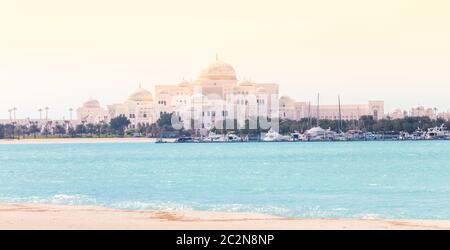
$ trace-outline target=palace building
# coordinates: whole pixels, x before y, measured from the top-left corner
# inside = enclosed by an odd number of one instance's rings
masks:
[[[110,116],[106,110],[100,106],[100,102],[91,98],[83,104],[81,108],[80,106],[76,111],[79,124],[80,123],[90,123],[95,124],[104,121],[108,121]]]
[[[151,92],[140,87],[139,89],[129,96],[127,100],[123,103],[108,105],[108,109],[109,117],[113,118],[121,115],[127,117],[130,121],[133,128],[139,125],[143,126],[152,124],[157,120],[155,116],[156,115],[155,110],[154,100]]]
[[[342,120],[353,120],[365,115],[371,115],[377,120],[384,117],[384,101],[370,101],[366,104],[324,105],[311,105],[306,102],[300,102],[286,96],[279,97],[279,85],[275,83],[264,83],[256,82],[246,79],[238,80],[235,69],[230,64],[221,61],[216,55],[216,59],[201,71],[196,80],[190,81],[182,81],[176,84],[157,84],[154,89],[154,95],[148,90],[140,88],[130,95],[125,102],[107,105],[107,109],[101,108],[99,102],[92,99],[83,104],[77,111],[78,122],[95,123],[102,121],[106,122],[117,116],[125,116],[130,120],[132,128],[144,125],[149,125],[157,121],[162,114],[176,113],[180,121],[194,120],[200,123],[202,128],[211,128],[218,125],[221,121],[233,119],[247,119],[251,117],[262,117],[298,120],[309,117],[318,117],[322,119],[339,119],[339,113]]]
[[[315,118],[331,120],[336,120],[340,119],[345,120],[356,120],[363,116],[372,116],[376,120],[384,118],[384,101],[369,101],[365,104],[353,104],[331,105],[323,105],[311,104],[308,102],[299,102],[287,96],[282,96],[279,103],[280,107],[280,118],[283,119],[299,120],[303,118],[311,117]]]

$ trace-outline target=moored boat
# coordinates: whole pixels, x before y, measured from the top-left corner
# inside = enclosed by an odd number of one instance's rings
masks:
[[[429,128],[426,134],[425,139],[430,140],[448,139],[449,135],[449,132],[445,126],[445,124],[440,125],[442,126],[431,128]]]
[[[282,141],[287,141],[291,140],[291,137],[289,136],[284,136],[280,134],[272,129],[271,129],[266,133],[265,133],[262,140],[267,142]]]

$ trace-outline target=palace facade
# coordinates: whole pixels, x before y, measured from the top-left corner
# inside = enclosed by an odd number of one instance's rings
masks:
[[[154,91],[155,95],[141,87],[129,96],[125,102],[108,105],[106,109],[102,108],[98,101],[92,99],[83,104],[83,106],[77,109],[77,122],[89,123],[106,122],[112,118],[123,115],[131,121],[130,127],[134,128],[143,125],[149,125],[157,121],[161,115],[174,113],[178,115],[180,121],[186,121],[191,119],[201,122],[201,126],[205,128],[212,128],[222,121],[230,119],[246,119],[250,117],[262,117],[298,120],[309,117],[318,117],[322,119],[339,119],[339,112],[342,120],[353,120],[365,115],[371,115],[377,120],[384,117],[384,101],[370,101],[365,104],[325,105],[316,106],[306,102],[299,102],[287,96],[279,97],[279,85],[275,83],[265,83],[255,82],[247,79],[238,80],[235,69],[229,64],[220,60],[216,57],[214,61],[201,71],[196,80],[192,81],[182,81],[176,84],[160,84],[155,86]]]

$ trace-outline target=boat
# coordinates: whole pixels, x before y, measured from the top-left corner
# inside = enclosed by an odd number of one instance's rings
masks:
[[[291,137],[289,136],[285,136],[281,135],[277,132],[272,129],[271,129],[266,133],[265,133],[262,140],[267,142],[280,141],[287,141],[291,139]]]
[[[364,140],[375,140],[380,139],[378,135],[371,132],[367,132],[363,134],[364,138]]]
[[[334,140],[336,133],[330,130],[332,129],[324,129],[318,126],[319,127],[314,127],[306,131],[303,137],[305,139],[303,140],[312,141],[319,141],[330,140]]]
[[[412,140],[424,140],[426,136],[426,132],[421,129],[422,128],[418,128],[412,133],[411,138],[412,136]]]
[[[233,132],[228,132],[230,133],[227,133],[225,140],[225,141],[230,142],[238,142],[243,140]]]
[[[335,140],[340,141],[346,141],[348,140],[347,135],[346,133],[342,132],[338,133],[336,133],[335,138]]]
[[[445,124],[440,125],[442,126],[431,128],[429,128],[426,134],[425,139],[430,140],[447,139],[449,135],[449,132],[445,126]]]
[[[207,137],[203,139],[203,142],[225,142],[226,140],[225,136],[220,134],[217,134],[213,132],[210,132]]]
[[[403,132],[400,132],[399,136],[399,140],[415,140],[415,137],[414,132],[410,134],[410,133],[402,131]]]
[[[178,143],[197,143],[200,141],[197,139],[195,139],[191,137],[179,137],[181,138],[177,138],[175,142]]]
[[[295,133],[291,133],[291,140],[294,141],[301,141],[303,139],[303,135],[302,134],[298,132],[293,132]]]

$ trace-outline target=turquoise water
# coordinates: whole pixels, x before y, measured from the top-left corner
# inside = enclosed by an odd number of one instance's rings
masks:
[[[255,212],[294,217],[302,217],[428,219],[450,219],[450,141],[393,142],[337,142],[291,143],[167,144],[136,143],[84,144],[6,145],[0,145],[0,202],[23,202],[83,205],[97,205],[123,209],[203,210],[241,212]]]

